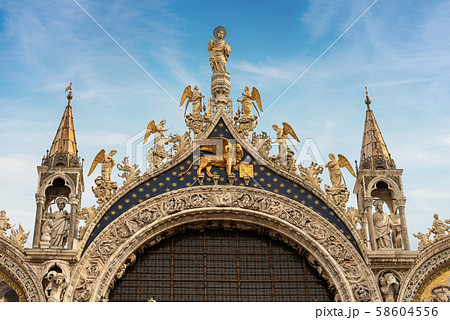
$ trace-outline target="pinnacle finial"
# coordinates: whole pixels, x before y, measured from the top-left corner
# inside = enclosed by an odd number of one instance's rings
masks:
[[[367,109],[370,110],[370,107],[371,101],[368,95],[367,86],[365,88],[366,97],[365,102],[366,106],[367,104]]]
[[[72,82],[70,82],[70,84],[65,90],[65,92],[69,91],[69,92],[67,96],[68,102],[69,107],[70,105],[70,101],[73,97],[71,90],[72,92]]]

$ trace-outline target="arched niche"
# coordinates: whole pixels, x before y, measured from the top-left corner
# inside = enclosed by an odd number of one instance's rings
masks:
[[[402,195],[401,191],[395,181],[394,182],[391,178],[382,176],[376,178],[371,181],[367,188],[367,194],[370,194],[372,198],[377,198],[383,200],[387,206],[392,216],[396,213],[396,199]]]

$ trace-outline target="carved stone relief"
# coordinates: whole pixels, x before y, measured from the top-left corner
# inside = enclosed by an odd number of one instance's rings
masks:
[[[134,239],[141,230],[151,230],[146,225],[153,224],[164,218],[161,223],[170,223],[172,215],[184,210],[202,210],[206,208],[222,211],[224,207],[239,208],[264,213],[288,222],[307,233],[325,249],[341,267],[350,284],[358,283],[367,291],[366,295],[360,294],[358,300],[365,299],[367,294],[371,300],[378,300],[377,296],[372,293],[378,290],[369,289],[370,285],[366,283],[370,277],[368,271],[363,272],[364,261],[359,257],[357,262],[355,258],[355,249],[341,233],[313,211],[305,207],[296,209],[299,205],[281,196],[269,196],[263,192],[231,191],[225,191],[228,187],[219,187],[219,192],[184,192],[179,195],[175,193],[154,199],[148,204],[144,203],[133,208],[128,212],[117,219],[103,231],[104,237],[99,236],[92,242],[85,256],[82,260],[86,261],[82,270],[83,279],[76,288],[74,295],[80,301],[86,297],[90,291],[89,282],[95,272],[99,272],[104,277],[111,273],[104,274],[100,272],[115,259],[111,257],[124,250],[123,245],[130,246],[130,239]],[[295,242],[289,241],[292,247],[298,246]],[[116,269],[110,271],[119,272],[119,265]],[[348,302],[349,297],[340,297]],[[226,228],[226,222],[221,226]],[[155,241],[161,240],[155,237]]]

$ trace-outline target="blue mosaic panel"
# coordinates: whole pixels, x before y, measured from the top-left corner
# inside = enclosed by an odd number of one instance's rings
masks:
[[[127,193],[112,206],[108,210],[92,232],[87,242],[84,250],[86,250],[90,244],[102,230],[123,213],[140,203],[144,201],[164,193],[176,190],[198,185],[196,181],[196,174],[197,166],[195,165],[183,177],[177,178],[178,174],[185,171],[192,163],[194,157],[189,157],[180,164],[168,171],[143,183]],[[254,179],[250,181],[247,187],[251,187],[262,190],[271,192],[282,195],[312,209],[334,225],[338,230],[344,234],[355,247],[360,252],[356,241],[349,230],[332,209],[331,209],[320,199],[306,189],[291,181],[281,176],[264,166],[259,164],[244,150],[244,159],[252,164],[254,169]],[[223,137],[229,139],[234,139],[224,123],[221,119],[209,137]],[[228,180],[225,168],[212,167],[211,172],[220,176],[219,180],[219,184],[227,184]],[[234,171],[237,178],[235,185],[241,186],[245,186],[243,179],[239,178],[239,171]],[[213,185],[213,181],[205,174],[204,185]]]

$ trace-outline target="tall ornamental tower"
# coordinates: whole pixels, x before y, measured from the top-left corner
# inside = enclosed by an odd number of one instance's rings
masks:
[[[33,248],[49,249],[72,249],[78,224],[82,193],[84,192],[83,170],[77,148],[71,102],[72,98],[71,85],[66,88],[68,102],[50,149],[43,158],[41,165],[37,167],[38,173],[38,184],[36,196],[36,214],[33,241]]]
[[[398,250],[410,250],[405,213],[405,199],[402,183],[402,169],[397,169],[394,161],[389,152],[370,105],[371,101],[368,96],[366,86],[366,98],[365,103],[367,107],[362,143],[360,163],[354,190],[356,195],[359,209],[364,215],[362,223],[363,227],[363,234],[369,250],[373,251]],[[389,214],[383,211],[387,207]]]

